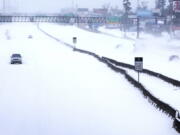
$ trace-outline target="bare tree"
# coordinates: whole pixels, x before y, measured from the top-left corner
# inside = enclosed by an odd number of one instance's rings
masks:
[[[106,3],[102,5],[102,8],[108,10],[110,9],[111,5],[110,3]]]

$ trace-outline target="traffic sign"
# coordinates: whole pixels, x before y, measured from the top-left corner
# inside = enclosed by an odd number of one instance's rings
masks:
[[[135,70],[140,71],[144,70],[143,69],[143,58],[141,57],[135,57]]]
[[[73,43],[76,44],[77,42],[77,37],[73,37]]]

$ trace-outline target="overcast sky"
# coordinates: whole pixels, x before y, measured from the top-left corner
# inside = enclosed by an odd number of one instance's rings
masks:
[[[111,6],[116,6],[116,5],[121,8],[122,8],[122,1],[124,0],[0,0],[1,4],[1,11],[3,8],[3,1],[5,1],[5,6],[7,11],[8,10],[21,12],[57,12],[61,11],[62,8],[67,8],[76,7],[76,6],[80,8],[95,8],[102,7],[103,3],[104,4],[110,3]],[[143,1],[147,1],[148,5],[148,7],[153,8],[155,4],[155,0],[145,0]],[[130,0],[131,4],[132,2],[132,7],[134,7],[134,9],[137,5],[137,2],[138,0]],[[140,3],[144,0],[139,0],[141,2],[138,3]]]

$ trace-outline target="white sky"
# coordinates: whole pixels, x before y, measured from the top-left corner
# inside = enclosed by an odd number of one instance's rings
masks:
[[[122,8],[122,1],[124,0],[90,0],[92,1],[86,0],[0,0],[1,9],[2,11],[3,5],[3,1],[5,1],[6,9],[6,10],[17,11],[35,12],[58,12],[63,8],[79,7],[86,7],[91,8],[96,7],[94,8],[100,7],[104,4],[110,3],[111,6],[116,6],[116,5],[121,8]],[[153,8],[155,4],[154,0],[144,0],[148,2],[148,7]],[[136,7],[137,6],[137,2],[138,0],[130,0],[132,4],[132,7]],[[141,4],[141,2],[142,0],[139,0]]]

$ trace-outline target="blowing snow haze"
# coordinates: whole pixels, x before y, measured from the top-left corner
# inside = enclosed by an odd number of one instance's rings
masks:
[[[124,0],[98,0],[100,1],[94,0],[91,1],[87,0],[0,0],[1,6],[0,8],[2,12],[4,8],[6,12],[23,12],[32,13],[36,12],[49,13],[60,12],[62,8],[73,8],[77,7],[82,8],[98,8],[102,7],[102,5],[106,4],[110,4],[110,6],[117,6],[121,8],[122,8],[122,1]],[[140,3],[143,1],[146,1],[149,8],[153,8],[155,4],[155,0],[139,0],[139,4]],[[137,7],[137,2],[138,0],[130,0],[131,2],[132,7],[135,8]]]

